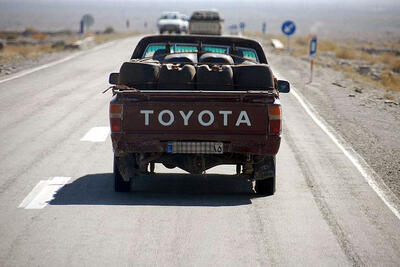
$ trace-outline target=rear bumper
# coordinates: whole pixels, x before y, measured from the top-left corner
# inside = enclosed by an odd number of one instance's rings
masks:
[[[160,136],[144,135],[128,135],[121,133],[112,133],[111,136],[112,139],[113,149],[116,155],[123,155],[131,153],[168,153],[168,141],[216,141],[224,143],[224,153],[248,154],[257,155],[276,155],[280,146],[281,136],[268,136],[267,138],[264,136],[232,136],[228,139],[224,136],[192,136],[194,135],[186,136],[176,136],[173,138],[166,136],[160,141]]]
[[[164,25],[160,25],[159,28],[160,31],[180,31],[181,29],[179,25],[173,25],[166,24]]]

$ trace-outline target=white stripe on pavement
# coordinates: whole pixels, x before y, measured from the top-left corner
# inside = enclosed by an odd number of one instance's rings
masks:
[[[49,202],[53,200],[55,195],[72,177],[54,177],[48,180],[41,180],[21,203],[17,208],[34,209],[41,209],[48,205]]]
[[[99,142],[105,142],[105,141],[110,133],[110,128],[108,127],[95,127],[91,129],[80,139],[80,141]]]

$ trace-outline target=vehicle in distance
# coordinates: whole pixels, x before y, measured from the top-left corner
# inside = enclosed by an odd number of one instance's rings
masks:
[[[155,163],[160,163],[169,168],[178,167],[192,174],[202,174],[208,169],[221,164],[235,164],[238,176],[255,181],[255,191],[261,194],[270,195],[275,192],[275,157],[279,149],[281,137],[281,107],[278,92],[289,92],[290,88],[288,81],[279,81],[273,76],[262,48],[258,42],[250,39],[235,37],[180,35],[156,35],[143,38],[136,47],[130,61],[122,64],[119,73],[111,73],[109,80],[113,87],[113,97],[110,103],[110,112],[111,136],[114,153],[114,179],[116,191],[129,191],[135,183],[137,177],[153,173]]]
[[[187,19],[187,16],[178,12],[164,12],[159,19],[157,23],[157,24],[160,34],[166,32],[173,33],[171,32],[179,33],[183,33],[181,32],[187,33],[188,31],[188,25],[189,23]]]
[[[212,35],[222,35],[222,24],[223,20],[221,19],[218,11],[214,10],[204,10],[200,11],[195,11],[190,18],[189,25],[189,34]]]

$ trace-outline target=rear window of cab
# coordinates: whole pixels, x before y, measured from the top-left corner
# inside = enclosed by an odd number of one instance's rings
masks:
[[[166,52],[166,44],[149,44],[146,49],[142,57],[143,58],[148,58],[169,53],[198,53],[198,46],[194,44],[180,44],[178,43],[170,45],[170,51]],[[259,62],[257,54],[255,50],[251,48],[240,47],[236,47],[236,51],[229,51],[231,50],[229,46],[225,46],[208,44],[203,44],[202,50],[208,52],[226,54],[230,54],[245,58],[254,61]]]

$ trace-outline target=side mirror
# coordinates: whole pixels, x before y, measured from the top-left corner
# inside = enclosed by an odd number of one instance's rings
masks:
[[[282,80],[278,80],[278,91],[282,93],[289,93],[290,91],[290,83],[288,81]]]
[[[114,85],[118,84],[119,80],[119,73],[111,73],[109,76],[109,83]]]

